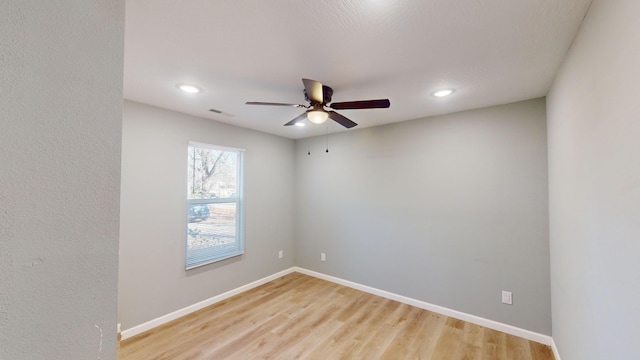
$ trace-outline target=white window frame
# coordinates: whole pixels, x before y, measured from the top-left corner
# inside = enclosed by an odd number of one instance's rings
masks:
[[[235,197],[229,198],[191,199],[187,196],[185,216],[185,233],[186,237],[185,242],[185,269],[189,270],[244,254],[244,199],[243,194],[244,190],[243,177],[244,149],[234,148],[194,142],[189,142],[187,149],[187,167],[191,148],[193,147],[212,150],[221,151],[233,152],[237,154],[237,182],[236,186]],[[190,253],[188,244],[189,238],[188,230],[189,228],[189,213],[191,205],[205,204],[203,205],[216,204],[227,204],[232,203],[236,204],[235,235],[237,246],[233,249],[229,251],[218,251],[211,249],[211,255],[196,257],[196,261],[192,256],[190,261]],[[189,177],[187,168],[187,181],[186,189],[189,190]]]

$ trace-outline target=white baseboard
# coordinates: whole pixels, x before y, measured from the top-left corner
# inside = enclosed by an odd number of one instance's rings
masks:
[[[550,336],[537,333],[524,329],[455,310],[432,304],[346,280],[299,267],[292,267],[245,285],[210,298],[125,330],[121,332],[122,340],[129,338],[211,305],[228,298],[266,283],[293,272],[297,272],[325,280],[372,294],[455,318],[540,343],[551,346],[556,360],[560,360],[555,344]]]
[[[356,289],[375,295],[383,297],[451,317],[462,320],[529,340],[548,345],[552,345],[552,338],[549,336],[495,321],[458,311],[425,302],[389,292],[328,275],[298,267],[294,267],[294,271]],[[560,359],[556,356],[556,360]]]
[[[221,301],[238,294],[244,292],[274,280],[295,271],[294,268],[290,268],[274,274],[218,295],[162,316],[144,323],[122,331],[121,334],[121,339],[124,340],[154,328],[191,313]]]
[[[560,355],[554,340],[553,341],[553,337],[551,340],[551,346],[555,359],[556,360],[561,360]]]

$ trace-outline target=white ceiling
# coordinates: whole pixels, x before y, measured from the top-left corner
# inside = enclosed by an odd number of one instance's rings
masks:
[[[305,104],[301,77],[313,79],[334,88],[333,102],[387,98],[392,102],[390,109],[343,110],[338,112],[359,124],[355,129],[545,96],[592,0],[229,0],[126,0],[124,95],[127,99],[295,139],[324,134],[327,130],[327,125],[312,125],[302,128],[282,125],[305,111],[299,108],[244,105],[246,101],[257,101]],[[199,94],[186,94],[175,88],[178,83],[194,84],[205,90]],[[449,87],[458,89],[451,97],[437,98],[430,95],[435,90]],[[329,132],[344,131],[341,126],[329,120]],[[227,114],[211,113],[211,107]]]

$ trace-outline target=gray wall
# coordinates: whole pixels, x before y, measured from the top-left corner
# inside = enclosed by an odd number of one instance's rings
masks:
[[[117,288],[121,123],[124,13],[124,1],[0,1],[0,359],[115,359]]]
[[[296,147],[296,262],[299,266],[428,302],[545,334],[551,334],[549,266],[547,170],[545,106],[544,98],[529,101],[330,135],[328,154],[324,152],[326,139],[322,137],[299,140]],[[501,290],[513,291],[514,306],[501,304]],[[320,262],[320,252],[326,252],[327,262]]]
[[[640,336],[640,111],[640,21],[640,2],[636,0],[595,0],[548,96],[548,110],[550,226],[553,324],[553,336],[563,360],[638,359],[637,340]]]
[[[124,330],[293,266],[293,219],[294,141],[283,138],[137,103],[125,101],[123,120],[122,159],[122,178],[119,303],[119,317]],[[244,161],[245,209],[245,254],[240,256],[188,271],[184,271],[184,252],[186,232],[186,190],[187,146],[189,141],[246,149]],[[285,259],[277,259],[280,248],[285,251]]]

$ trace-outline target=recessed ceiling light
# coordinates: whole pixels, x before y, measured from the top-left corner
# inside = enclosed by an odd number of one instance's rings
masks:
[[[302,122],[298,122],[294,124],[296,125],[294,126],[302,127],[306,126],[306,123]]]
[[[455,92],[455,89],[443,89],[441,90],[435,91],[435,92],[431,94],[436,97],[444,97],[450,95]]]
[[[200,93],[202,90],[196,86],[187,84],[179,84],[177,85],[178,89],[179,89],[185,92],[194,94],[195,93]]]

